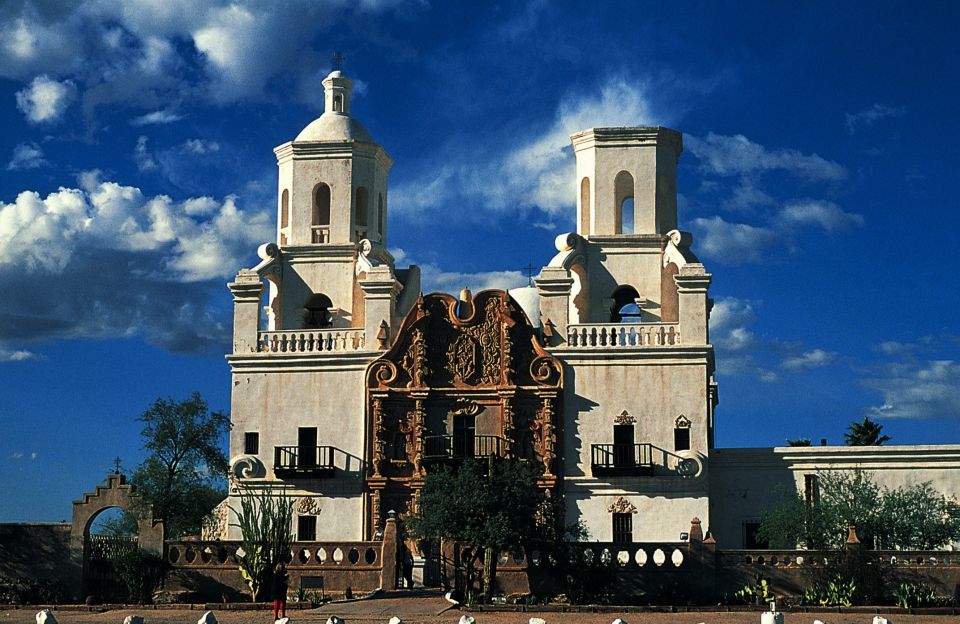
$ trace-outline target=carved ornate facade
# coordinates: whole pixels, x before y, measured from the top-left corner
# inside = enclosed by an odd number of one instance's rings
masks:
[[[563,372],[561,364],[541,346],[536,332],[517,303],[503,291],[486,291],[463,301],[442,293],[421,297],[399,328],[393,346],[368,366],[366,386],[370,463],[365,480],[367,488],[367,525],[373,532],[382,526],[386,512],[395,508],[402,516],[413,508],[412,501],[431,465],[491,454],[534,461],[545,467],[540,487],[555,488],[558,482],[553,470],[558,445],[556,418],[562,391]],[[394,507],[384,508],[384,500]]]

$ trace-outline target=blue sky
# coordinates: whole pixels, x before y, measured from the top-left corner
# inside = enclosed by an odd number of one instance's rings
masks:
[[[273,236],[276,171],[272,148],[292,138],[322,110],[322,80],[335,49],[348,56],[344,69],[357,81],[352,111],[396,160],[390,179],[390,247],[402,262],[422,265],[426,290],[518,286],[527,282],[522,267],[547,263],[556,234],[574,229],[575,193],[567,134],[589,126],[662,124],[685,132],[678,183],[681,228],[694,232],[694,249],[714,276],[713,336],[720,384],[718,446],[768,446],[799,436],[839,443],[849,422],[867,415],[880,419],[895,443],[960,443],[960,327],[956,243],[960,64],[955,29],[960,11],[952,3],[438,2],[228,2],[224,0],[137,0],[75,3],[10,0],[0,4],[0,388],[2,521],[68,519],[71,501],[100,481],[116,455],[130,468],[142,460],[137,417],[158,395],[181,398],[198,389],[216,410],[229,409],[229,370],[223,358],[230,331],[230,297],[224,283],[241,267],[254,265],[256,246]]]

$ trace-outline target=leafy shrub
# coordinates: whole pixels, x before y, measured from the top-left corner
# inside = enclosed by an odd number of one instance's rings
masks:
[[[118,554],[111,559],[115,575],[127,590],[127,596],[130,601],[143,604],[150,601],[153,593],[162,580],[164,571],[164,562],[160,555],[138,548],[128,552]]]
[[[758,573],[753,584],[746,584],[741,589],[734,593],[735,600],[744,604],[760,604],[774,600],[774,596],[772,592],[768,581]]]
[[[845,579],[838,576],[824,583],[816,584],[804,590],[803,603],[807,605],[824,606],[839,606],[848,607],[852,605],[857,588],[855,579]]]
[[[921,582],[905,582],[900,584],[898,588],[891,593],[896,601],[897,606],[907,608],[934,606],[947,601],[937,596],[933,588]]]

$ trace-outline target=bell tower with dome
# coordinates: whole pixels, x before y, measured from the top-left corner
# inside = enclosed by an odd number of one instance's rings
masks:
[[[393,259],[385,249],[387,220],[387,177],[393,160],[351,113],[352,81],[338,68],[323,80],[325,109],[322,115],[307,125],[294,139],[274,149],[278,161],[277,230],[276,252],[285,258],[276,264],[277,270],[266,274],[271,289],[266,309],[268,329],[312,329],[328,327],[364,327],[366,318],[362,282],[362,264],[393,266]],[[390,323],[390,315],[384,312],[380,314]]]
[[[392,161],[384,149],[376,143],[360,122],[350,115],[352,82],[340,69],[330,73],[323,81],[325,92],[325,109],[323,114],[304,128],[295,139],[276,148],[279,172],[278,207],[278,242],[282,248],[330,244],[356,243],[365,239],[385,245],[386,240],[387,178]]]

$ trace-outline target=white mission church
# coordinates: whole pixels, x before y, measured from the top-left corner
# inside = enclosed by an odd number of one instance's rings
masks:
[[[725,549],[752,546],[759,515],[777,484],[794,484],[815,497],[818,470],[863,468],[888,487],[928,480],[947,496],[960,497],[960,446],[714,448],[718,396],[715,359],[709,333],[711,274],[695,255],[691,236],[677,224],[676,174],[683,147],[681,132],[660,127],[590,128],[571,135],[577,174],[577,232],[559,235],[532,287],[510,291],[421,295],[419,267],[398,267],[387,249],[389,155],[351,114],[351,80],[339,70],[325,78],[325,112],[290,141],[275,148],[279,169],[277,242],[260,246],[260,264],[240,271],[229,286],[234,298],[231,461],[234,476],[247,488],[281,491],[297,498],[294,532],[298,541],[375,539],[390,509],[403,516],[416,505],[418,489],[433,466],[493,454],[536,461],[544,469],[538,485],[565,501],[567,522],[583,520],[592,540],[620,542],[683,540],[695,516]]]

